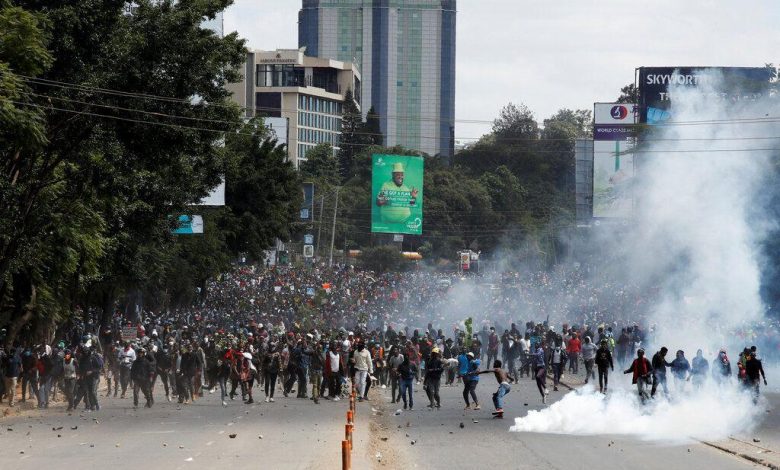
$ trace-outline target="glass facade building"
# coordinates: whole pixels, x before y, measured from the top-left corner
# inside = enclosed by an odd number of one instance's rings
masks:
[[[435,155],[452,156],[454,143],[456,0],[303,0],[299,16],[299,47],[305,47],[307,55],[356,63],[361,71],[363,79],[362,108],[364,114],[373,106],[380,117],[380,124],[387,146],[400,145]]]

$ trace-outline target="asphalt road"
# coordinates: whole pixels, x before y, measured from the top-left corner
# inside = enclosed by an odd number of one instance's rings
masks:
[[[74,468],[82,469],[107,468],[181,469],[222,468],[309,469],[340,468],[341,450],[348,401],[335,402],[325,401],[318,406],[309,400],[283,397],[279,392],[275,403],[265,403],[257,399],[263,395],[256,391],[254,396],[259,403],[244,405],[239,398],[222,408],[219,393],[209,394],[189,405],[164,402],[162,391],[158,391],[153,409],[132,409],[132,399],[101,398],[101,410],[93,413],[80,412],[68,414],[61,404],[44,411],[28,411],[19,416],[8,416],[0,420],[0,469],[9,469]],[[364,413],[356,418],[355,454],[354,462],[364,468],[370,465],[362,459],[369,439],[368,426],[369,415]]]
[[[110,466],[176,469],[248,466],[252,468],[285,469],[339,469],[347,401],[314,403],[307,400],[277,396],[275,403],[246,405],[237,400],[222,408],[218,393],[208,394],[190,406],[164,402],[159,400],[153,409],[133,409],[131,399],[102,398],[101,412],[68,414],[60,404],[46,411],[35,410],[0,418],[0,469],[39,469],[55,465],[62,468],[105,468]],[[543,406],[533,381],[525,379],[506,397],[505,420],[491,420],[491,396],[496,387],[493,378],[485,375],[477,390],[483,410],[464,412],[460,387],[441,387],[443,408],[433,411],[427,409],[423,389],[416,389],[416,411],[394,414],[400,406],[389,403],[390,390],[374,389],[371,402],[358,404],[353,469],[384,468],[456,469],[470,468],[529,469],[654,469],[661,468],[694,470],[764,468],[725,452],[700,444],[670,445],[617,436],[575,436],[508,432],[516,417]],[[551,402],[560,398],[566,391],[551,393]]]
[[[519,469],[657,469],[661,468],[695,470],[763,468],[728,453],[698,443],[679,445],[664,444],[619,436],[579,436],[509,432],[515,417],[524,416],[529,410],[540,409],[544,406],[533,381],[525,379],[513,387],[505,402],[505,420],[492,419],[492,394],[497,387],[493,376],[485,376],[476,390],[483,410],[463,412],[462,387],[441,387],[442,409],[430,410],[425,407],[427,400],[421,388],[415,394],[415,411],[395,414],[398,406],[389,403],[390,393],[386,389],[382,395],[384,399],[373,427],[375,434],[372,452],[381,452],[384,465],[379,461],[379,468],[409,468],[432,469],[476,468]],[[560,392],[551,392],[549,403],[561,398],[568,390],[562,388]],[[380,403],[380,397],[375,397],[375,403]]]

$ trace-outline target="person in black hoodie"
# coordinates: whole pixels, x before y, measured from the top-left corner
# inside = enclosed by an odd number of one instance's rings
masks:
[[[145,408],[151,408],[153,401],[151,387],[152,377],[155,365],[147,356],[145,349],[139,348],[137,352],[138,356],[136,361],[134,361],[131,367],[130,374],[133,385],[133,399],[134,407],[138,407],[139,390],[142,392],[146,400]]]
[[[437,348],[432,348],[430,359],[426,363],[424,388],[430,403],[427,407],[432,408],[440,408],[440,397],[439,393],[441,376],[443,372],[443,365],[441,360],[439,357],[441,351]]]
[[[600,347],[596,352],[596,356],[595,360],[598,372],[600,392],[606,393],[608,384],[608,374],[609,370],[614,371],[614,367],[612,355],[609,349],[607,338],[600,341]]]
[[[666,368],[671,366],[672,364],[666,361],[665,357],[668,351],[667,347],[663,347],[652,357],[653,381],[651,391],[651,398],[654,398],[658,385],[662,386],[664,394],[667,396],[669,395],[666,376]]]
[[[746,384],[752,389],[754,405],[758,402],[759,394],[759,389],[761,380],[762,378],[765,386],[767,383],[761,360],[757,358],[757,354],[754,350],[748,353],[747,360],[745,364],[746,376]]]
[[[157,378],[159,376],[164,387],[166,399],[171,402],[170,389],[173,385],[173,382],[171,374],[172,362],[170,352],[165,345],[157,350],[155,355],[156,363],[156,374],[152,383],[152,387],[153,389]]]

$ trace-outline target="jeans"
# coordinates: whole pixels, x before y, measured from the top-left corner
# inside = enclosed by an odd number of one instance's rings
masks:
[[[26,400],[28,389],[28,385],[31,390],[30,397],[35,396],[37,400],[39,396],[38,383],[38,373],[37,369],[29,371],[25,372],[22,377],[22,401]]]
[[[662,388],[665,395],[669,395],[669,390],[668,390],[666,374],[664,373],[653,373],[653,379],[651,391],[651,397],[655,396],[658,387],[660,384]]]
[[[225,402],[228,394],[227,389],[227,377],[221,376],[217,379],[219,384],[221,396],[221,401]]]
[[[48,407],[50,392],[51,394],[52,378],[50,377],[42,377],[39,382],[38,403],[38,407],[41,408]]]
[[[572,352],[570,353],[569,354],[569,371],[573,373],[574,374],[578,374],[578,361],[579,353],[577,352]]]
[[[600,389],[606,389],[608,385],[608,368],[604,367],[598,367],[598,369],[599,385]]]
[[[156,382],[157,377],[159,377],[164,387],[165,394],[166,398],[170,396],[170,386],[172,389],[172,378],[170,373],[170,369],[158,369],[153,381],[152,382],[152,389]]]
[[[66,400],[68,404],[68,410],[73,409],[74,405],[75,392],[76,388],[76,377],[70,378],[63,378],[63,389]]]
[[[497,391],[493,395],[493,402],[496,410],[503,410],[503,397],[511,391],[511,386],[507,383],[501,383]]]
[[[413,377],[408,379],[401,379],[400,384],[401,396],[405,407],[407,404],[407,392],[408,394],[408,406],[413,409],[413,385],[414,381]]]
[[[538,389],[543,398],[545,396],[546,388],[546,369],[543,367],[536,367],[535,372],[535,378]]]
[[[553,363],[552,368],[553,366],[553,382],[555,387],[557,387],[560,381],[560,377],[562,376],[563,368],[564,365],[561,363]]]
[[[307,383],[308,367],[299,367],[297,371],[297,382],[298,386],[297,397],[306,397]]]
[[[431,407],[435,406],[440,407],[440,398],[439,394],[440,384],[441,377],[437,378],[426,378],[426,385],[425,390],[430,403]]]
[[[589,359],[584,361],[586,372],[585,383],[588,383],[589,379],[592,378],[595,380],[596,376],[594,370],[593,370],[595,362],[595,359]]]
[[[650,378],[639,377],[637,380],[637,388],[640,398],[643,404],[648,397],[649,399],[646,389],[649,386]]]
[[[356,370],[355,376],[357,389],[358,397],[362,398],[365,394],[366,382],[368,375],[368,370]]]
[[[397,373],[392,373],[391,378],[391,402],[396,402],[400,400],[400,379]]]
[[[276,383],[278,375],[278,372],[265,372],[264,377],[264,386],[265,396],[268,398],[274,398],[274,391],[276,387]]]
[[[475,405],[478,405],[478,400],[475,392],[478,381],[470,380],[466,377],[464,377],[464,384],[463,397],[467,407],[470,405],[469,400],[469,395],[470,395]]]

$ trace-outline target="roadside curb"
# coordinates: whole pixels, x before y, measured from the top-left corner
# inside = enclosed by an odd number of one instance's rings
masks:
[[[725,442],[717,443],[706,441],[696,440],[702,444],[730,454],[749,461],[756,464],[775,470],[780,470],[780,462],[774,463],[762,458],[756,457],[747,453],[743,450],[737,448],[740,444],[744,447],[760,449],[761,452],[771,453],[775,455],[772,450],[758,446],[739,440],[733,438],[729,438],[736,443],[732,446],[728,446]]]

